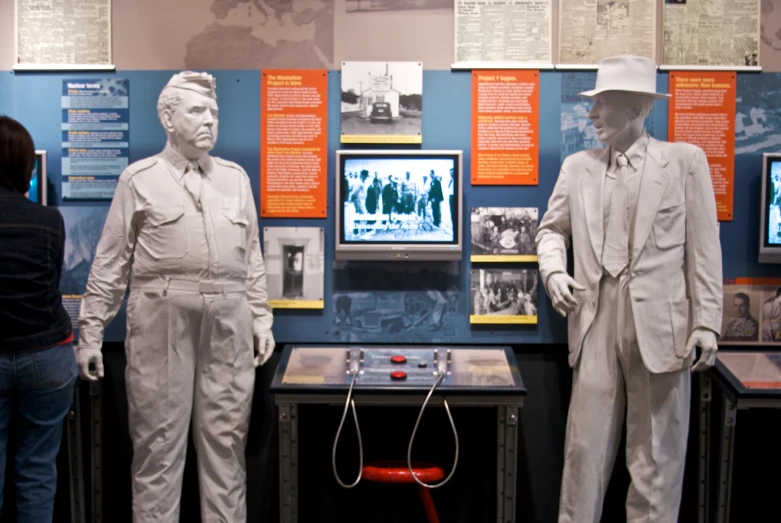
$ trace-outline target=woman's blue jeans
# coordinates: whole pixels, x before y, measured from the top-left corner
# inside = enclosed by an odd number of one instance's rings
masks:
[[[71,343],[46,349],[0,356],[0,509],[2,505],[2,494],[7,458],[12,462],[16,497],[17,519],[18,523],[51,522],[57,481],[56,459],[59,451],[62,435],[63,421],[71,406],[74,394],[74,383],[79,372]],[[14,430],[15,447],[8,453],[10,429]]]

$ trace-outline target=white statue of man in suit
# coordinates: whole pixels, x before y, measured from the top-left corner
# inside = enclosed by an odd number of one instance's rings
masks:
[[[722,318],[722,264],[714,193],[705,153],[693,144],[660,142],[647,135],[643,124],[655,100],[669,96],[656,92],[656,64],[650,59],[620,55],[600,61],[595,89],[580,94],[594,101],[589,115],[605,148],[576,153],[566,158],[536,236],[541,278],[556,310],[568,319],[569,362],[574,370],[566,437],[559,522],[599,522],[626,412],[626,462],[632,479],[626,503],[627,522],[677,522],[680,503],[689,421],[691,371],[705,370],[714,364]],[[567,250],[571,237],[574,255],[574,279],[567,274]],[[696,345],[702,352],[693,368]]]

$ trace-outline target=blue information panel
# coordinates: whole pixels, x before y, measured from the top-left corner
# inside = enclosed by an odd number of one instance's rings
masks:
[[[120,173],[128,166],[129,148],[129,79],[91,79],[87,80],[64,80],[62,87],[62,199],[112,199]]]

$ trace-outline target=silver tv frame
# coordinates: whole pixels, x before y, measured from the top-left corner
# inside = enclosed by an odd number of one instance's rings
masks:
[[[340,261],[457,261],[462,259],[463,253],[464,220],[463,209],[463,150],[368,150],[357,149],[353,150],[336,150],[335,181],[335,260]],[[426,157],[441,155],[456,156],[455,172],[457,201],[455,207],[457,215],[454,220],[455,234],[455,244],[419,244],[412,242],[401,244],[385,244],[379,243],[367,244],[343,243],[342,216],[343,208],[342,193],[342,178],[341,167],[343,158],[370,156],[375,155],[388,158],[417,156]]]
[[[37,165],[38,186],[39,188],[38,195],[39,199],[38,204],[45,206],[47,205],[47,187],[48,183],[47,170],[47,154],[46,150],[35,150],[36,161]]]
[[[773,188],[769,186],[770,164],[775,161],[781,162],[781,152],[776,153],[763,153],[762,160],[761,196],[760,198],[761,212],[759,228],[759,254],[758,259],[759,263],[781,263],[781,243],[775,246],[769,245],[767,241],[769,232],[768,214],[772,196],[769,191]]]

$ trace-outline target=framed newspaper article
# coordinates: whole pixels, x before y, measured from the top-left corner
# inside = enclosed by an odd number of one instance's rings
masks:
[[[760,71],[760,7],[762,3],[758,0],[665,0],[663,7],[663,59],[660,68],[666,70],[684,70],[697,69],[743,71]]]
[[[46,2],[35,0],[15,0],[14,21],[15,54],[13,67],[15,71],[60,70],[115,70],[112,60],[111,0],[93,0],[89,2],[81,2],[77,0],[50,0]]]
[[[561,0],[559,4],[558,17],[558,54],[557,69],[595,69],[600,60],[620,54],[629,54],[654,59],[654,53],[656,37],[656,0],[597,0],[586,2],[579,0]]]
[[[515,0],[455,0],[454,11],[454,62],[451,69],[553,69],[552,44],[552,0],[536,0],[519,2]]]

